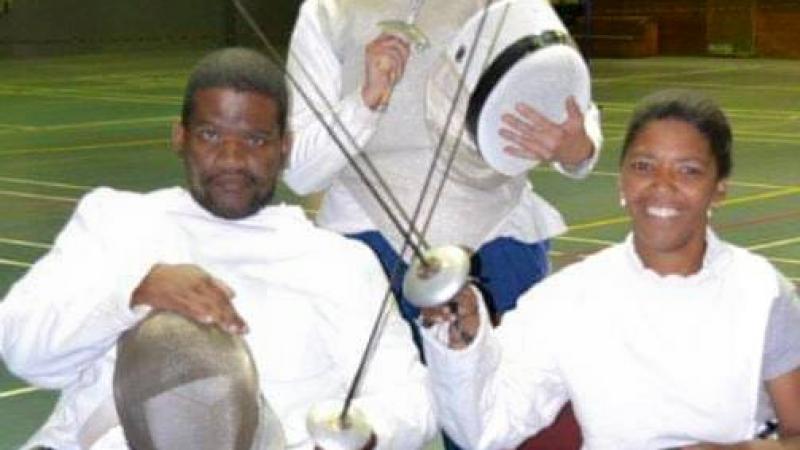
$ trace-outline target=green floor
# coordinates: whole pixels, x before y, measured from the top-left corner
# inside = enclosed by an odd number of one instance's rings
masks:
[[[46,249],[71,212],[77,199],[92,186],[104,185],[137,190],[173,185],[182,179],[180,166],[168,148],[169,127],[177,114],[183,82],[190,67],[202,51],[185,51],[0,61],[0,299],[11,285]],[[768,256],[796,284],[800,283],[800,162],[800,61],[657,58],[637,60],[599,60],[594,62],[594,96],[602,108],[606,145],[597,172],[586,181],[573,183],[546,169],[538,170],[531,176],[536,188],[559,207],[573,226],[568,234],[555,242],[553,258],[559,266],[620,239],[626,233],[626,220],[617,206],[616,177],[618,149],[626,120],[635,101],[654,89],[668,87],[689,87],[704,90],[723,102],[733,120],[736,137],[736,166],[730,198],[713,218],[717,228],[725,238]],[[0,364],[0,450],[17,448],[45,418],[55,399],[54,393],[33,390],[6,373]]]

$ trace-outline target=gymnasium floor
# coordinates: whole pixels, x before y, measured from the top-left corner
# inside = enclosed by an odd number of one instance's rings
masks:
[[[136,190],[146,190],[181,183],[182,171],[168,144],[171,122],[177,117],[184,78],[202,51],[167,51],[0,61],[0,293],[0,297],[48,247],[82,194],[98,184]],[[557,265],[564,265],[624,237],[628,222],[617,205],[616,180],[618,149],[626,121],[636,100],[656,88],[687,87],[707,91],[725,106],[733,122],[736,138],[734,179],[729,197],[714,215],[714,224],[724,238],[765,255],[796,284],[800,284],[800,101],[800,65],[797,61],[693,58],[654,58],[637,60],[597,60],[593,62],[595,98],[602,108],[606,144],[597,172],[584,182],[569,182],[547,169],[537,169],[531,177],[538,190],[560,208],[572,226],[568,234],[556,240],[552,257]],[[0,362],[0,450],[16,448],[43,422],[55,399],[54,393],[33,389],[5,372]],[[284,188],[278,196],[285,199],[292,198]]]

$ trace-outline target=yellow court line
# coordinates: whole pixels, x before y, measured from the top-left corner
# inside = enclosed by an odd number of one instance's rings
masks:
[[[748,203],[753,201],[769,199],[791,195],[800,193],[800,186],[795,186],[782,189],[776,191],[739,197],[725,200],[720,203],[720,206],[727,206],[744,203]]]
[[[572,236],[559,236],[554,239],[561,241],[583,243],[597,245],[603,247],[605,247],[617,244],[618,242],[600,239],[576,237]],[[772,248],[797,242],[800,238],[793,238],[784,240],[748,247],[749,250],[756,251],[768,248]],[[786,258],[772,257],[764,255],[769,261],[777,263],[795,265],[800,265],[800,260],[790,259]]]
[[[605,219],[591,222],[573,225],[568,226],[569,231],[582,230],[601,227],[611,225],[626,223],[630,221],[630,218],[627,216],[620,216],[613,218]]]
[[[760,183],[755,183],[743,181],[732,181],[727,184],[734,186],[756,188],[773,190],[777,190],[789,188],[793,188],[795,186],[785,185],[776,185]],[[616,172],[604,171],[599,170],[595,170],[590,173],[595,174],[602,176],[611,177],[618,177],[620,173]],[[556,170],[551,168],[543,168],[537,170],[543,170],[552,172],[556,172]]]
[[[607,240],[596,239],[592,238],[586,238],[570,236],[559,236],[555,238],[562,241],[583,243],[594,244],[605,246],[608,246],[616,244],[616,242]]]
[[[33,264],[20,261],[13,260],[2,258],[0,258],[0,266],[9,266],[23,268],[30,268]]]
[[[800,133],[771,132],[767,131],[748,130],[746,131],[734,131],[734,141],[738,138],[757,138],[762,137],[766,138],[787,139],[800,139]]]
[[[775,241],[762,243],[756,245],[748,246],[747,249],[753,251],[757,251],[779,247],[780,247],[797,243],[800,243],[800,237],[791,238]]]
[[[800,116],[800,110],[785,110],[742,108],[724,108],[727,115],[739,114],[761,118],[784,118],[791,119]],[[623,112],[631,112],[637,104],[632,102],[599,102],[602,109]],[[624,127],[622,124],[614,124],[615,126]]]
[[[4,398],[8,398],[18,396],[35,392],[40,390],[39,388],[31,386],[22,388],[16,389],[3,392],[0,392],[0,399]]]
[[[83,191],[89,190],[94,188],[91,186],[86,186],[69,184],[65,183],[51,182],[47,182],[35,180],[10,177],[4,177],[0,176],[0,182],[19,184],[61,188]]]
[[[169,143],[169,139],[162,138],[160,139],[153,139],[133,141],[115,142],[73,146],[42,148],[4,150],[0,149],[0,157],[12,155],[38,154],[45,153],[51,153],[65,151],[90,150],[95,149],[128,147],[148,145],[160,143]]]
[[[759,70],[765,66],[759,64],[747,67],[720,67],[696,70],[692,70],[680,72],[666,72],[622,76],[605,78],[601,77],[597,77],[593,79],[593,83],[605,83],[628,82],[640,80],[647,80],[667,78],[680,77],[713,73],[736,72],[741,72],[747,70]]]
[[[766,189],[773,190],[779,190],[794,187],[789,185],[776,185],[760,183],[749,182],[743,181],[732,181],[727,184],[734,186],[743,187]]]
[[[792,132],[783,132],[761,131],[756,130],[738,131],[734,130],[734,141],[742,140],[743,139],[750,140],[754,138],[763,138],[774,139],[779,141],[784,140],[794,141],[795,140],[800,140],[800,133]],[[603,128],[607,130],[622,131],[628,130],[626,126],[621,124],[604,124]]]
[[[59,196],[53,196],[30,193],[24,192],[4,190],[0,190],[0,195],[41,200],[53,201],[69,203],[77,203],[78,199],[74,198]]]
[[[0,244],[7,244],[33,248],[46,249],[50,249],[52,246],[49,244],[16,239],[4,238],[0,238]]]
[[[795,139],[782,139],[778,138],[760,137],[740,136],[736,138],[736,141],[741,142],[757,143],[761,144],[765,143],[774,144],[797,145],[800,141],[800,136]]]
[[[742,142],[764,144],[764,143],[771,144],[776,144],[797,145],[800,141],[800,134],[793,138],[785,137],[785,138],[765,136],[755,135],[748,135],[740,133],[737,133],[734,139],[737,142]],[[624,137],[624,133],[604,133],[603,139],[605,143],[612,141],[621,141]],[[604,128],[613,128],[609,126],[604,126]]]
[[[761,200],[770,199],[783,196],[792,195],[800,193],[800,187],[790,187],[781,190],[753,195],[734,198],[721,202],[720,206],[729,206]],[[582,230],[629,222],[630,218],[627,216],[619,216],[617,217],[568,226],[570,231],[578,230]]]
[[[695,88],[707,88],[722,89],[728,91],[742,90],[795,93],[800,92],[800,88],[793,86],[778,86],[774,84],[733,85],[718,83],[683,81],[673,81],[668,81],[671,86],[677,86]],[[631,80],[621,80],[628,83],[636,84],[651,83],[647,80],[641,80],[633,79]]]

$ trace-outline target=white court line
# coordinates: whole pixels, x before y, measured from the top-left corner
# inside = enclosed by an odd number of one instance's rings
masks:
[[[793,265],[800,265],[800,260],[791,259],[774,257],[775,258],[769,258],[770,261],[782,264]]]
[[[36,154],[49,154],[64,151],[74,151],[113,148],[119,148],[150,145],[170,142],[170,139],[164,138],[152,139],[132,141],[113,142],[71,146],[44,148],[15,149],[7,150],[0,149],[0,157]]]
[[[8,124],[0,123],[0,130],[5,131],[13,131],[17,132],[24,131],[32,131],[36,128],[35,127],[22,125]]]
[[[0,195],[15,197],[26,198],[38,200],[44,200],[61,202],[70,203],[77,203],[79,199],[75,198],[59,196],[42,195],[38,194],[16,191],[0,190]]]
[[[17,96],[34,96],[55,98],[84,99],[117,102],[148,104],[168,105],[172,106],[180,104],[181,98],[170,96],[149,96],[117,95],[88,90],[70,89],[34,88],[26,88],[0,87],[0,95]]]
[[[26,247],[42,249],[48,249],[52,248],[52,245],[45,243],[36,242],[6,238],[0,238],[0,244],[6,244]]]
[[[38,391],[41,389],[31,386],[27,386],[29,387],[25,387],[8,391],[0,392],[0,399],[13,397],[31,393]]]
[[[0,266],[8,266],[22,268],[30,268],[33,264],[20,261],[13,260],[2,258],[0,258]]]
[[[11,177],[6,177],[0,176],[0,182],[12,183],[16,184],[31,185],[47,187],[52,187],[69,189],[76,190],[85,191],[95,188],[92,186],[86,186],[55,182],[49,182]]]
[[[800,237],[796,237],[792,238],[775,241],[769,242],[748,246],[747,249],[753,251],[758,251],[766,249],[770,249],[780,247],[797,243],[800,243]]]
[[[171,114],[170,116],[150,117],[113,120],[75,123],[69,124],[38,126],[9,126],[12,131],[38,132],[53,131],[103,127],[119,125],[127,125],[153,123],[163,123],[170,124],[179,117]],[[4,128],[4,124],[0,124],[0,128]]]

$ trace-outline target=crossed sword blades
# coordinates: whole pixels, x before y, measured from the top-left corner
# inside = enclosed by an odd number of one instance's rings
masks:
[[[475,49],[483,31],[490,6],[497,0],[485,0],[482,15],[471,45],[464,70],[460,75],[457,89],[433,154],[433,158],[413,214],[409,216],[367,155],[362,150],[337,113],[332,101],[328,99],[300,59],[290,52],[290,58],[324,107],[325,112],[313,101],[312,95],[288,68],[287,61],[270,41],[241,0],[231,0],[240,15],[263,45],[267,56],[283,73],[353,169],[387,215],[402,237],[403,243],[400,255],[406,255],[410,248],[414,257],[404,279],[403,287],[406,298],[417,306],[423,307],[438,305],[449,301],[466,283],[469,277],[470,257],[468,250],[456,246],[430,247],[425,238],[465,131],[465,124],[460,124],[456,139],[446,156],[445,169],[435,190],[433,200],[421,229],[416,226],[422,215],[422,206],[432,187],[436,164],[443,158],[447,134],[451,128],[459,99],[465,90],[465,75],[473,63]],[[338,415],[338,426],[344,430],[350,427],[348,412],[377,346],[390,310],[392,281],[399,277],[402,263],[398,261],[391,273],[389,283],[360,362],[352,381],[342,408]],[[414,46],[415,50],[423,50],[429,46],[428,38],[414,25],[423,1],[416,0],[406,21],[389,21],[378,23],[384,31],[400,35]],[[368,177],[367,172],[375,179],[376,185]],[[354,151],[351,155],[347,143]]]

